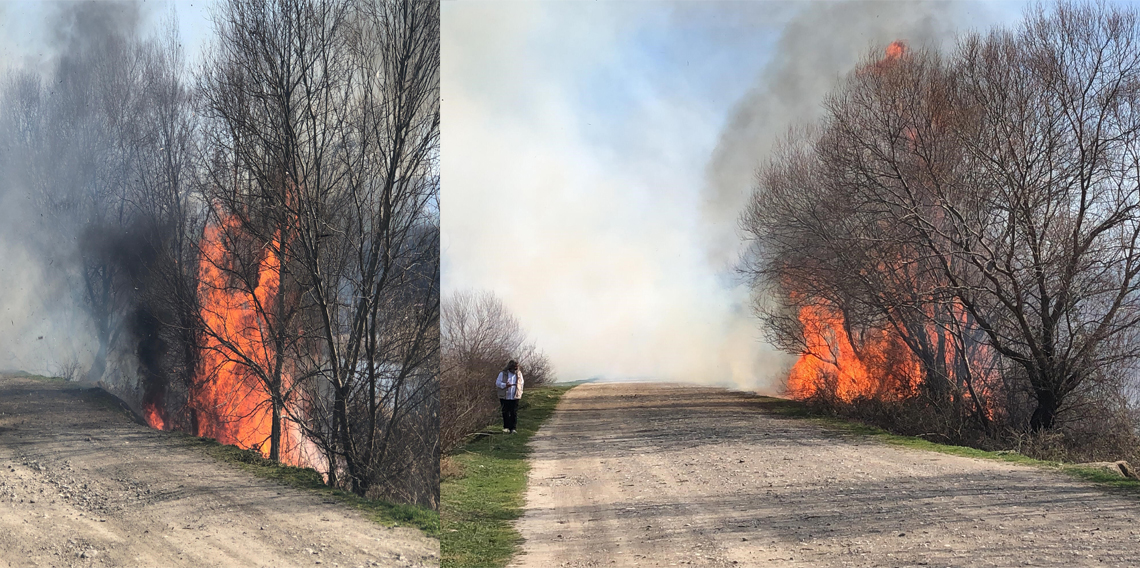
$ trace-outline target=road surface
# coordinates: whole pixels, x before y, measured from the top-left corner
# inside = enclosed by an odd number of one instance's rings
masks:
[[[764,414],[751,395],[710,388],[645,384],[585,384],[567,392],[550,420],[532,440],[534,451],[524,517],[516,525],[527,542],[512,567],[702,566],[858,567],[1140,566],[1140,500],[1039,468],[965,458],[890,446],[859,436],[832,431],[813,422]]]
[[[412,528],[382,528],[351,508],[316,495],[260,479],[179,443],[176,436],[133,423],[128,415],[92,401],[94,391],[61,382],[0,376],[0,568],[34,566],[224,567],[229,566],[439,566],[439,543]]]

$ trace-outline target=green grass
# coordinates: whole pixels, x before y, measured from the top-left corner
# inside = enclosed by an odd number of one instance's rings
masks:
[[[517,435],[502,434],[500,424],[496,423],[477,433],[448,457],[445,474],[441,487],[441,543],[442,567],[485,568],[504,567],[523,541],[511,523],[522,514],[529,463],[527,442],[552,413],[560,397],[575,385],[555,385],[528,389],[520,404]]]
[[[919,437],[898,435],[877,427],[814,412],[803,402],[762,396],[757,399],[761,409],[769,413],[794,418],[810,419],[826,427],[854,435],[867,436],[891,445],[963,457],[1001,461],[1056,470],[1080,479],[1117,489],[1121,489],[1140,497],[1140,480],[1120,477],[1099,469],[1067,463],[1034,459],[1012,451],[988,451],[970,447],[936,443]]]
[[[333,488],[325,485],[320,474],[313,469],[289,466],[268,460],[255,450],[246,450],[230,445],[223,445],[212,439],[198,437],[174,431],[173,436],[180,436],[186,446],[198,449],[219,460],[236,465],[240,468],[257,476],[275,481],[284,485],[318,493],[337,500],[363,511],[371,520],[385,526],[413,526],[434,537],[439,537],[440,516],[438,512],[427,508],[360,497],[352,493]]]
[[[60,382],[67,382],[66,378],[52,376],[48,376],[30,373],[22,370],[16,370],[18,371],[4,372],[0,372],[0,375],[8,376],[16,378],[25,378],[43,381]]]

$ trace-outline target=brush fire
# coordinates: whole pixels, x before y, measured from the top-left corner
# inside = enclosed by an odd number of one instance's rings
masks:
[[[957,407],[968,409],[987,430],[996,410],[993,401],[1002,389],[994,351],[986,342],[986,336],[961,300],[938,290],[947,286],[944,279],[924,265],[923,252],[908,246],[880,246],[866,258],[875,269],[858,268],[864,286],[870,286],[872,317],[864,310],[856,320],[850,320],[839,281],[806,287],[793,284],[812,282],[819,276],[801,265],[788,274],[799,273],[798,280],[785,275],[783,288],[795,311],[794,324],[798,357],[787,376],[787,394],[799,400],[828,400],[835,404],[849,405],[858,401],[900,402],[919,397],[944,400]],[[911,63],[907,43],[897,40],[886,47],[881,58],[854,71],[855,81],[880,84],[898,80],[902,67]],[[909,119],[906,103],[896,102],[885,106],[900,114],[893,121],[896,146],[909,153],[921,154],[920,147],[927,142]],[[935,232],[942,231],[945,214],[936,198],[922,203]],[[820,289],[839,292],[832,301],[813,292]],[[891,275],[870,285],[871,274],[878,270]],[[927,124],[934,131],[944,126],[936,114]],[[925,156],[918,156],[918,166],[930,166]],[[931,107],[932,101],[922,100],[918,106]],[[927,97],[928,93],[916,91],[915,97]]]
[[[236,265],[227,249],[225,236],[241,231],[231,217],[207,227],[202,240],[198,275],[201,318],[210,333],[206,334],[199,371],[189,392],[189,401],[184,410],[196,434],[246,449],[256,449],[265,457],[270,457],[270,441],[275,427],[282,428],[282,412],[275,414],[273,401],[261,382],[275,379],[256,376],[259,371],[277,369],[283,391],[289,391],[291,376],[279,368],[269,317],[274,311],[280,281],[281,267],[274,250],[278,242],[261,248],[261,258],[256,260],[256,273],[251,290],[228,282],[232,277],[222,269]],[[301,437],[293,422],[286,422],[281,434],[280,461],[297,466],[320,466],[301,456]],[[173,426],[165,417],[165,410],[161,398],[144,403],[143,409],[146,420],[153,428],[166,429]],[[295,414],[300,409],[288,409]]]
[[[336,10],[312,10],[290,2],[251,3],[237,0],[219,3],[212,19],[214,40],[192,70],[173,26],[144,38],[136,3],[82,4],[62,11],[68,43],[41,68],[9,68],[0,86],[0,200],[26,208],[8,218],[29,219],[13,231],[0,222],[0,252],[36,269],[34,298],[53,318],[53,329],[74,335],[74,348],[36,357],[59,357],[68,378],[103,384],[157,430],[177,430],[254,451],[271,460],[318,470],[329,484],[363,495],[434,507],[438,500],[437,420],[439,271],[438,142],[439,3],[339,2]],[[20,326],[43,320],[26,308]]]
[[[959,443],[1005,445],[1007,433],[1062,430],[1097,443],[1067,442],[1074,451],[1100,444],[1109,431],[1131,432],[1128,396],[1140,357],[1140,209],[1137,202],[1140,167],[1140,91],[1118,88],[1137,81],[1136,26],[1118,24],[1133,17],[1080,4],[1035,10],[1017,31],[962,36],[953,50],[913,49],[897,40],[845,77],[825,99],[820,122],[793,134],[758,176],[758,187],[743,221],[756,243],[754,282],[771,304],[757,304],[779,346],[799,356],[788,378],[788,393],[797,398],[825,401],[908,432],[929,433]],[[1117,437],[1116,448],[1135,444]]]

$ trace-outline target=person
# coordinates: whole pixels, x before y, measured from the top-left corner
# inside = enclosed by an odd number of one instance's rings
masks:
[[[506,367],[498,375],[496,381],[503,419],[503,433],[516,434],[518,405],[523,392],[524,382],[523,376],[516,360],[510,360]]]

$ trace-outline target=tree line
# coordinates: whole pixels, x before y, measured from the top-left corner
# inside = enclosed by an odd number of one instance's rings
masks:
[[[807,380],[811,397],[838,407],[857,408],[887,423],[957,442],[982,443],[1021,433],[1096,431],[1135,446],[1127,388],[1133,385],[1140,348],[1140,35],[1135,9],[1099,4],[1063,3],[1031,9],[1018,27],[964,35],[948,53],[922,46],[869,55],[825,100],[823,119],[790,133],[780,150],[758,173],[756,190],[741,220],[752,245],[746,268],[757,292],[756,307],[777,346],[822,362],[838,358],[837,339],[850,343],[854,359],[865,365],[875,385],[853,396],[836,397],[835,365],[816,365]]]

